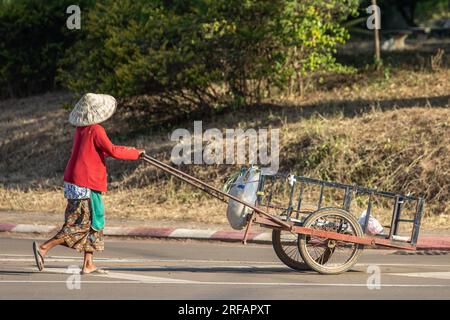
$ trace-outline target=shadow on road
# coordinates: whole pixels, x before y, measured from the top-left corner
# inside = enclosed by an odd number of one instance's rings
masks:
[[[40,272],[30,271],[21,271],[13,270],[15,271],[9,270],[0,270],[0,275],[30,275],[35,274]]]
[[[290,274],[294,273],[296,274],[300,273],[305,274],[311,273],[314,274],[318,274],[314,271],[310,270],[296,270],[290,269],[286,267],[269,267],[260,268],[262,267],[234,266],[222,266],[218,267],[214,266],[210,267],[200,267],[178,266],[166,266],[164,267],[106,267],[107,270],[112,271],[127,271],[150,272],[165,272],[169,271],[184,272],[192,272],[215,273],[247,273],[270,274],[277,273]],[[351,270],[347,272],[360,272],[355,270]]]
[[[104,268],[110,271],[128,271],[151,272],[164,272],[168,271],[187,272],[194,272],[217,273],[227,273],[231,272],[242,273],[253,273],[266,274],[273,273],[291,273],[306,272],[304,271],[297,271],[282,267],[264,268],[241,266],[243,267],[236,266],[210,267],[206,267],[172,266],[167,267],[110,267]]]

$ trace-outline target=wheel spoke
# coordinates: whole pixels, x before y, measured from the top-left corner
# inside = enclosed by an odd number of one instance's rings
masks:
[[[298,235],[296,234],[288,233],[284,233],[284,235],[282,231],[282,237],[281,235],[282,243],[282,247],[284,252],[285,250],[286,255],[295,261],[302,262],[304,262],[303,261],[300,256],[298,249]]]
[[[301,244],[302,256],[312,263],[312,268],[316,264],[323,270],[329,270],[330,274],[335,270],[345,270],[347,266],[351,267],[355,256],[360,251],[358,246],[352,243],[324,238],[320,238],[308,236],[304,236]],[[343,213],[339,214],[329,213],[321,214],[319,210],[316,217],[312,216],[305,221],[305,227],[331,232],[342,233],[358,236],[355,228],[359,227]]]

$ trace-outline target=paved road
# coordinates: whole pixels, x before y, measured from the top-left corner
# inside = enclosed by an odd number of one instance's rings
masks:
[[[428,255],[407,255],[394,251],[366,250],[353,270],[341,275],[326,276],[311,272],[298,272],[290,270],[278,261],[270,245],[244,245],[229,243],[164,240],[131,240],[107,239],[107,250],[97,256],[97,264],[110,270],[108,275],[90,275],[81,277],[81,284],[76,282],[78,275],[67,274],[69,266],[75,273],[82,260],[78,252],[62,247],[55,248],[46,259],[46,271],[37,273],[31,249],[32,239],[14,239],[0,234],[0,299],[84,299],[88,298],[107,299],[309,299],[339,298],[348,299],[399,299],[450,299],[450,253],[438,252]],[[368,289],[367,284],[370,274],[366,272],[371,265],[377,265],[381,271],[381,289]]]

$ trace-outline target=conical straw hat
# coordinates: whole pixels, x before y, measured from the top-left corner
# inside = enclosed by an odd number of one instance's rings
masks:
[[[115,98],[109,95],[102,94],[87,93],[79,100],[72,111],[69,116],[69,123],[75,126],[85,126],[99,123],[104,121],[111,117],[115,111],[117,104]]]

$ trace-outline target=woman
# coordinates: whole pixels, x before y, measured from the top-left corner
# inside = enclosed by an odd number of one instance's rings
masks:
[[[104,250],[103,230],[104,226],[104,209],[101,194],[107,191],[107,176],[105,158],[109,156],[117,159],[128,160],[136,160],[145,154],[145,150],[113,145],[107,136],[103,127],[99,124],[111,117],[115,110],[117,104],[115,98],[108,95],[87,93],[76,104],[69,117],[69,122],[76,127],[71,156],[64,173],[64,195],[67,200],[67,206],[65,212],[65,223],[59,232],[52,238],[38,246],[36,242],[33,243],[33,251],[38,269],[42,271],[44,267],[44,258],[48,251],[58,245],[63,245],[84,253],[84,261],[81,274],[98,273],[106,273],[106,271],[96,267],[93,262],[93,252]]]

